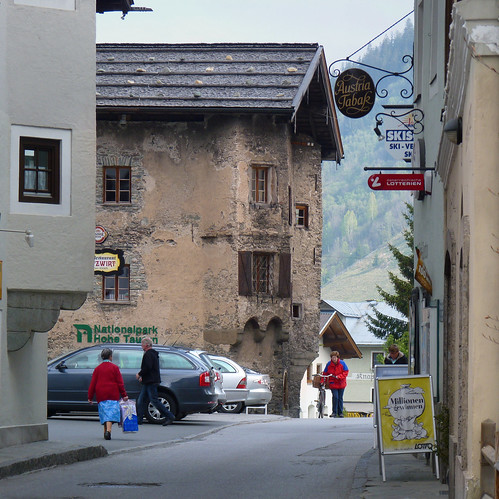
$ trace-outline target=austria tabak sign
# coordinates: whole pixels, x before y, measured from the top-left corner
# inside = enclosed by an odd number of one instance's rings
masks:
[[[373,190],[402,190],[419,191],[424,190],[424,174],[382,174],[380,173],[371,175],[368,179],[368,185]]]
[[[341,73],[337,78],[334,90],[336,105],[341,113],[350,118],[360,118],[368,114],[371,110],[375,101],[375,87],[372,79],[368,73],[362,70],[353,68],[355,69],[349,69]]]

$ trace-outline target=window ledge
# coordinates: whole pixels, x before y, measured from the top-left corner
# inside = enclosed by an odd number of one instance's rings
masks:
[[[132,203],[130,202],[123,202],[119,203],[111,202],[102,202],[102,206],[111,207],[119,207],[128,206],[132,206]]]
[[[135,304],[130,301],[117,301],[103,300],[99,300],[98,303],[102,305],[113,305],[126,306],[133,305]]]

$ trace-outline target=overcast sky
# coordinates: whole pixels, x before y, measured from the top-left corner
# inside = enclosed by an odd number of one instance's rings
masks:
[[[135,0],[134,7],[151,7],[154,12],[131,12],[121,21],[121,13],[116,12],[97,15],[97,43],[205,43],[228,42],[313,42],[324,46],[328,63],[347,57],[412,10],[414,0],[253,0],[249,1],[233,0],[184,0],[180,1],[158,0]],[[403,29],[405,20],[396,26]]]

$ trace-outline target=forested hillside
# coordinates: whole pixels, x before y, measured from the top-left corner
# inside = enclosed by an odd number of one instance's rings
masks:
[[[371,263],[364,266],[366,272],[370,267],[376,272],[375,252],[387,252],[387,243],[401,233],[406,226],[403,216],[404,202],[411,200],[408,191],[372,191],[367,184],[367,178],[375,172],[364,171],[364,167],[389,166],[408,166],[404,163],[393,159],[385,149],[384,142],[379,142],[374,132],[376,113],[384,111],[381,105],[394,104],[412,104],[412,98],[404,99],[399,95],[404,86],[401,78],[385,78],[388,97],[384,99],[377,98],[375,106],[367,116],[359,119],[349,119],[338,113],[341,134],[346,157],[339,165],[329,162],[323,164],[323,244],[322,279],[323,297],[341,300],[346,299],[336,294],[335,289],[331,284],[338,281],[345,270],[369,254]],[[366,48],[361,55],[350,58],[370,65],[395,71],[403,71],[409,67],[402,60],[404,54],[413,54],[413,25],[408,21],[403,32],[392,36],[387,36],[375,48]],[[359,295],[350,292],[348,300],[360,300],[378,298],[374,284],[383,282],[373,282],[372,289],[359,286]],[[359,67],[369,72],[375,84],[384,73],[347,63],[341,68]],[[368,277],[362,271],[360,279],[365,281]],[[412,80],[412,72],[407,76]],[[332,78],[332,87],[336,81]]]

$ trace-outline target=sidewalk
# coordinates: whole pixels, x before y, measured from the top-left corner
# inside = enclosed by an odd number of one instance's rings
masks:
[[[362,456],[357,465],[354,476],[350,499],[368,499],[381,498],[412,499],[440,497],[448,497],[448,486],[441,484],[432,471],[431,462],[427,464],[424,454],[398,454],[385,456],[385,472],[386,482],[382,480],[378,450],[373,448]]]

